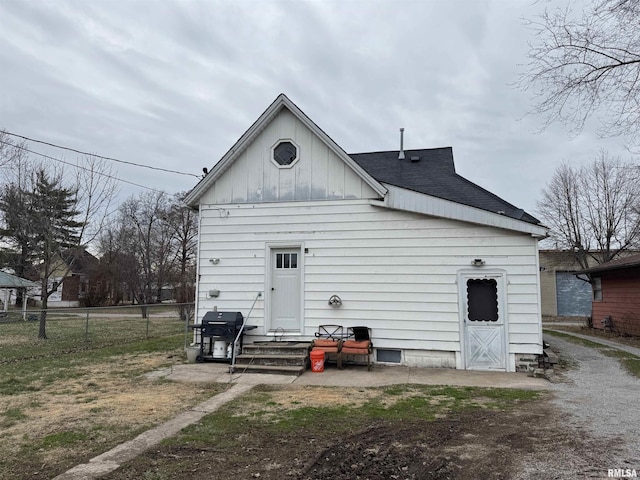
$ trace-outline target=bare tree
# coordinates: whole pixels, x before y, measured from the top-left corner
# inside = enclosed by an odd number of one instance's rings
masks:
[[[577,14],[568,7],[545,11],[537,20],[529,22],[535,33],[528,55],[529,61],[526,69],[521,75],[519,84],[522,88],[531,90],[537,99],[532,112],[545,116],[545,126],[557,120],[570,126],[574,132],[580,131],[589,117],[595,114],[601,118],[600,133],[605,136],[628,135],[633,143],[638,143],[640,130],[640,28],[640,2],[636,0],[594,0],[589,6]]]
[[[586,167],[578,168],[565,164],[558,167],[553,177],[542,193],[542,199],[538,203],[538,212],[541,218],[551,229],[552,237],[560,247],[571,251],[582,267],[587,268],[589,256],[599,264],[613,259],[626,250],[639,247],[640,241],[640,179],[636,167],[617,158],[609,158],[605,152],[600,152],[594,161]]]
[[[17,142],[13,140],[13,138],[4,131],[0,129],[0,168],[9,165],[14,165],[26,156],[26,141],[21,141]]]
[[[105,277],[105,283],[110,285],[111,293],[104,296],[119,299],[125,295],[118,293],[125,285],[134,301],[142,305],[162,301],[164,297],[164,288],[173,287],[174,299],[181,304],[190,303],[194,298],[195,260],[197,233],[197,213],[182,206],[180,193],[172,197],[162,192],[145,192],[139,195],[130,197],[119,207],[118,218],[101,232],[99,246],[102,256],[102,270]],[[182,304],[178,311],[183,319],[190,314],[190,309]],[[146,315],[145,307],[142,314]]]
[[[175,195],[164,220],[173,232],[175,254],[175,286],[176,292],[175,299],[178,304],[180,318],[186,320],[192,312],[188,304],[194,301],[195,293],[195,261],[197,250],[197,213],[182,203],[185,193]]]
[[[2,267],[9,267],[19,276],[24,277],[28,266],[28,254],[31,237],[27,230],[28,222],[24,219],[28,218],[28,211],[19,207],[24,204],[22,185],[26,180],[25,167],[26,159],[25,142],[16,142],[8,135],[0,129],[0,177],[3,183],[0,201],[0,210],[3,222],[0,226],[0,237],[3,241],[2,252]],[[22,290],[19,290],[16,299],[16,305],[22,305]]]
[[[135,302],[145,305],[161,300],[162,290],[170,281],[170,275],[175,256],[173,247],[174,233],[165,220],[166,213],[168,209],[169,201],[168,195],[162,192],[153,191],[130,197],[119,207],[119,216],[116,224],[111,227],[114,231],[113,238],[118,239],[118,247],[119,255],[129,259],[127,267],[124,271],[124,281],[128,286]],[[143,309],[143,315],[146,315],[146,309]]]
[[[104,226],[97,239],[97,248],[101,254],[99,266],[96,275],[95,288],[91,291],[88,301],[91,306],[106,305],[117,305],[128,299],[129,288],[125,278],[131,277],[127,272],[136,263],[124,253],[121,249],[125,242],[122,236],[126,232],[118,227],[116,223]]]
[[[92,156],[86,156],[77,160],[75,172],[75,183],[76,189],[75,204],[76,208],[82,215],[82,228],[80,232],[80,243],[85,245],[93,242],[101,231],[110,212],[113,200],[117,192],[117,177],[110,164]]]

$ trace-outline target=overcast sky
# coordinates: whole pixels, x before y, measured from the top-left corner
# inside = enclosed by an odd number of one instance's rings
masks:
[[[203,167],[211,168],[280,93],[284,93],[348,153],[398,149],[400,127],[405,127],[405,149],[452,146],[458,173],[535,215],[535,204],[558,163],[566,160],[577,164],[591,161],[601,147],[626,158],[619,139],[602,140],[589,128],[573,138],[561,124],[538,133],[542,119],[525,115],[531,107],[529,95],[512,86],[523,67],[532,33],[523,23],[557,2],[525,0],[323,1],[56,0],[52,1],[0,0],[0,128],[14,133],[110,157],[201,175]],[[116,165],[119,177],[172,193],[191,189],[198,178]],[[78,155],[31,143],[32,149],[73,162]],[[122,184],[121,197],[139,193],[142,189]]]

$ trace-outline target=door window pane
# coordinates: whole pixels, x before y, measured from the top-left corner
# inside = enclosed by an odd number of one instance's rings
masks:
[[[471,321],[483,321],[496,322],[498,319],[498,310],[497,281],[494,279],[469,279],[467,282],[467,318]]]
[[[276,269],[298,269],[298,253],[276,253]]]

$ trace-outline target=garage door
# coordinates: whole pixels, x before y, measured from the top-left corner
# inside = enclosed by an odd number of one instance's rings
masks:
[[[557,311],[559,316],[585,316],[591,314],[592,289],[590,284],[577,278],[572,272],[556,272]]]

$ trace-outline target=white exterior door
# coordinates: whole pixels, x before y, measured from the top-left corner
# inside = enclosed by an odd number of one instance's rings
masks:
[[[269,331],[301,331],[301,250],[289,248],[271,248],[271,255],[270,322]]]
[[[461,289],[463,324],[465,368],[473,370],[498,370],[507,371],[507,343],[505,316],[507,306],[504,300],[504,277],[500,274],[494,275],[462,275]]]

